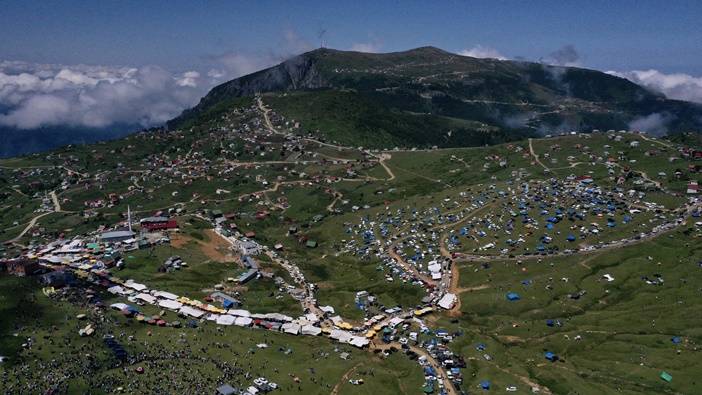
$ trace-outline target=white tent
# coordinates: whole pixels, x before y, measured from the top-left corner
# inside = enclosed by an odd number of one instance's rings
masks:
[[[132,280],[128,280],[128,281],[124,283],[124,286],[131,288],[137,291],[142,291],[148,288],[147,287],[147,286],[143,284],[137,283]]]
[[[336,312],[332,306],[320,306],[320,310],[326,313],[333,314]]]
[[[124,303],[115,303],[110,305],[111,308],[117,310],[121,311],[129,307],[130,306]]]
[[[438,305],[443,308],[448,310],[452,308],[454,308],[453,307],[457,300],[457,296],[451,293],[447,293],[439,300]]]
[[[148,294],[144,293],[137,294],[135,298],[143,301],[150,304],[155,304],[157,301],[158,300],[154,297]]]
[[[198,318],[202,317],[205,313],[204,311],[188,306],[182,306],[180,310],[179,309],[179,314],[182,314],[196,318]]]
[[[293,323],[284,323],[281,327],[282,331],[286,333],[291,334],[297,335],[299,333],[300,329],[300,325]]]
[[[165,300],[160,300],[158,304],[161,307],[173,310],[177,310],[181,308],[182,307],[182,303],[172,300],[167,299]]]
[[[395,327],[404,321],[404,319],[400,317],[392,317],[394,318],[390,319],[388,323],[391,328],[393,328]]]
[[[153,295],[160,298],[165,299],[174,300],[178,299],[178,296],[174,294],[168,292],[162,291],[156,291],[151,293],[153,294]]]
[[[315,314],[313,313],[309,313],[304,316],[306,320],[310,322],[315,323],[319,321],[319,317]]]
[[[356,336],[352,336],[348,343],[359,348],[361,348],[369,344],[370,343],[369,339],[362,337]]]
[[[250,317],[251,315],[252,314],[248,311],[239,309],[229,309],[228,312],[228,314],[241,317]]]
[[[115,294],[124,295],[126,292],[124,288],[118,285],[116,285],[107,289],[108,292],[112,294]]]
[[[250,326],[253,321],[251,318],[245,317],[237,317],[235,321],[235,325],[243,327]]]
[[[436,272],[441,272],[441,264],[435,261],[431,261],[428,265],[428,270],[433,273]]]
[[[319,335],[322,331],[321,328],[311,325],[306,325],[301,328],[301,333],[304,335],[310,335],[315,336]]]
[[[349,332],[337,329],[333,329],[330,334],[329,337],[343,343],[347,343],[351,340],[352,336]]]
[[[236,319],[234,316],[228,315],[219,315],[216,320],[217,324],[222,325],[232,325],[234,324]]]

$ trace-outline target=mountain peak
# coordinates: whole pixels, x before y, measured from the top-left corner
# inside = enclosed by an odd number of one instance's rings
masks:
[[[405,51],[384,53],[366,53],[326,48],[318,48],[287,60],[280,64],[228,82],[213,89],[197,106],[169,124],[175,126],[217,107],[235,98],[270,92],[275,93],[327,90],[339,102],[349,101],[341,93],[353,90],[366,109],[386,106],[386,113],[429,114],[444,123],[447,119],[458,120],[460,125],[478,130],[485,125],[505,133],[515,130],[521,133],[539,133],[556,130],[626,129],[631,122],[657,112],[672,114],[665,126],[674,131],[698,128],[702,108],[694,104],[666,101],[630,81],[593,70],[547,66],[538,63],[509,61],[496,62],[492,60],[460,56],[433,46],[423,46]],[[318,104],[316,111],[331,102]]]
[[[423,47],[419,47],[405,51],[403,52],[410,54],[410,53],[425,54],[446,55],[450,55],[451,53],[440,48],[432,46],[421,46]]]

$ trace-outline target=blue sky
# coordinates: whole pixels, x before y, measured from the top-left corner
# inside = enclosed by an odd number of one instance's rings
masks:
[[[357,43],[373,43],[382,51],[402,50],[423,45],[433,45],[452,51],[458,51],[479,45],[492,48],[509,57],[521,57],[536,60],[565,45],[573,45],[581,56],[583,65],[599,69],[631,70],[653,68],[661,71],[702,74],[702,1],[495,1],[355,1],[351,2],[273,1],[234,2],[230,1],[79,1],[63,0],[59,2],[4,2],[0,20],[0,58],[44,63],[144,65],[155,64],[175,71],[195,68],[210,57],[233,51],[248,53],[265,52],[279,53],[288,50],[285,37],[292,32],[309,45],[318,46],[318,31],[325,29],[328,46],[347,50]]]

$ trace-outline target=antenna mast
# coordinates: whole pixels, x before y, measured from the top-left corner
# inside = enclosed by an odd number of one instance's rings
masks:
[[[128,204],[128,228],[131,233],[132,231],[131,214],[130,207]]]
[[[326,29],[320,29],[320,31],[318,33],[318,37],[320,41],[320,48],[325,48],[325,45],[324,36],[326,33]]]

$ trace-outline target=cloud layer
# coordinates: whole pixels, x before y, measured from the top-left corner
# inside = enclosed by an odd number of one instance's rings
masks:
[[[552,52],[547,56],[545,58],[541,58],[540,61],[547,64],[559,66],[576,67],[582,66],[581,60],[581,56],[573,45],[569,44],[562,47]]]
[[[508,59],[497,50],[489,47],[485,47],[481,45],[478,45],[470,49],[466,49],[459,51],[459,55],[472,57],[477,58],[491,58],[500,60],[504,60]]]
[[[0,108],[6,109],[0,113],[0,124],[23,129],[31,129],[45,126],[64,125],[102,128],[117,123],[137,124],[144,126],[159,124],[179,114],[183,109],[196,103],[210,85],[197,71],[190,71],[180,74],[174,74],[155,66],[137,68],[78,65],[74,66],[33,64],[22,62],[0,62]]]
[[[637,70],[625,72],[608,71],[607,73],[628,79],[633,82],[646,87],[652,90],[662,93],[669,98],[694,102],[698,103],[702,103],[702,77],[694,77],[690,75],[680,73],[666,74],[654,69],[648,70]]]
[[[646,116],[636,118],[627,125],[630,130],[643,131],[656,136],[661,136],[667,134],[669,123],[675,120],[675,116],[668,113],[653,113]]]

